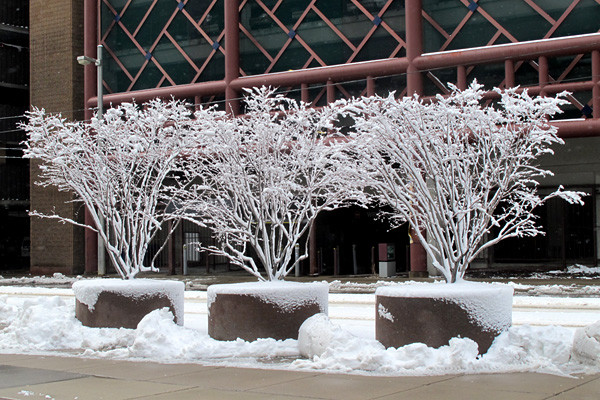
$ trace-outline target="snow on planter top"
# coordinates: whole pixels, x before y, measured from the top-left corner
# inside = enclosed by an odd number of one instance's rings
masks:
[[[512,319],[512,305],[513,287],[502,284],[460,281],[452,284],[438,283],[419,283],[404,285],[381,287],[376,290],[376,296],[404,298],[425,298],[441,300],[453,303],[469,313],[470,317],[483,328],[493,330],[510,326]]]
[[[266,281],[264,282],[255,282],[228,284],[219,284],[209,286],[207,290],[207,303],[209,311],[218,294],[223,294],[246,295],[256,297],[268,303],[274,304],[284,310],[289,311],[308,303],[318,303],[321,313],[328,313],[328,297],[329,285],[324,282],[313,282],[307,283],[280,281]]]
[[[93,311],[96,303],[101,292],[111,292],[132,298],[142,298],[147,295],[154,294],[159,292],[165,295],[171,302],[175,308],[176,315],[183,315],[183,311],[185,284],[179,281],[147,279],[121,280],[123,279],[89,279],[75,282],[72,287],[78,301],[88,306],[89,311]]]

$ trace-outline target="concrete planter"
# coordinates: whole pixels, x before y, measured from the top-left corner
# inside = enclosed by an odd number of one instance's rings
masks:
[[[273,338],[278,340],[297,339],[299,329],[303,322],[313,315],[320,313],[328,313],[328,285],[324,283],[266,282],[255,282],[224,285],[211,285],[207,291],[209,316],[208,321],[208,332],[210,337],[217,340],[235,340],[239,338],[248,341],[253,341],[259,338]]]
[[[487,351],[496,337],[510,327],[512,322],[512,302],[513,288],[507,285],[463,282],[456,284],[426,284],[402,285],[379,288],[376,292],[376,339],[387,347],[401,347],[408,344],[419,342],[436,348],[447,344],[452,337],[467,337],[478,343],[480,355]]]
[[[112,279],[93,279],[95,280],[78,281],[73,284],[76,300],[76,317],[85,326],[94,327],[126,328],[135,329],[143,317],[154,310],[166,307],[174,314],[176,324],[183,325],[184,309],[184,299],[185,283],[176,281],[141,279],[128,280]]]

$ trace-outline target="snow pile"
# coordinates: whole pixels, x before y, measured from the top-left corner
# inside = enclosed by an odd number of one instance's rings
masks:
[[[301,326],[299,330],[298,341],[298,347],[300,354],[304,357],[312,359],[315,356],[321,356],[328,348],[332,347],[334,342],[345,342],[348,333],[342,329],[337,325],[333,324],[326,314],[320,313],[308,318]]]
[[[1,330],[10,325],[14,320],[17,316],[18,311],[16,306],[8,304],[7,303],[8,296],[0,296],[0,330]]]
[[[138,325],[133,343],[127,350],[130,357],[165,360],[173,362],[226,359],[249,358],[257,357],[264,358],[287,357],[298,357],[297,341],[289,339],[284,341],[277,341],[273,339],[259,339],[253,342],[246,342],[240,339],[234,341],[224,342],[211,339],[206,334],[199,331],[175,325],[173,315],[167,308],[150,312]]]
[[[173,314],[166,309],[156,310],[146,316],[135,329],[94,328],[84,327],[74,316],[74,302],[72,298],[51,297],[21,298],[14,296],[0,296],[0,353],[46,354],[121,359],[134,359],[168,363],[187,362],[263,368],[272,368],[394,376],[411,375],[433,375],[532,371],[559,374],[600,373],[599,361],[579,356],[582,347],[571,329],[551,326],[534,327],[526,326],[513,327],[500,335],[484,356],[478,356],[477,345],[469,339],[453,338],[448,345],[436,349],[417,343],[398,348],[385,349],[380,343],[370,337],[358,337],[354,328],[346,329],[332,322],[323,314],[312,317],[302,326],[298,341],[289,339],[284,341],[262,339],[252,342],[240,340],[225,342],[211,339],[201,324],[194,329],[175,325]],[[595,324],[584,331],[586,339],[598,342],[600,324]],[[590,346],[590,355],[595,350]]]
[[[4,285],[8,284],[13,285],[29,285],[52,286],[71,286],[75,282],[84,279],[86,279],[81,276],[71,277],[66,276],[61,273],[54,273],[51,277],[41,276],[29,276],[6,278],[0,276],[0,283]]]
[[[173,305],[177,315],[184,316],[184,299],[185,283],[178,281],[164,280],[142,279],[120,280],[122,279],[91,279],[93,280],[80,281],[73,283],[73,290],[78,301],[88,306],[89,310],[93,311],[99,295],[102,292],[111,292],[118,293],[124,296],[134,298],[142,298],[147,295],[159,292],[167,297]]]
[[[283,310],[290,311],[309,303],[314,303],[318,304],[322,313],[328,313],[328,294],[329,288],[327,283],[317,282],[305,283],[282,281],[269,281],[265,282],[254,282],[230,284],[220,284],[208,286],[207,295],[207,304],[209,311],[218,294],[226,294],[247,295],[260,298],[263,302],[274,304]]]
[[[467,312],[472,320],[485,330],[499,332],[508,328],[512,322],[512,302],[513,288],[507,285],[461,281],[453,284],[433,284],[429,283],[381,287],[376,290],[376,296],[410,298],[428,298],[439,299],[454,303]],[[379,315],[387,319],[394,318],[388,311],[379,309]]]
[[[100,352],[128,346],[134,341],[134,331],[125,329],[93,328],[84,327],[75,317],[73,300],[67,301],[59,297],[28,299],[20,307],[8,304],[9,298],[4,295],[0,300],[0,310],[11,310],[11,316],[0,311],[0,348],[2,352],[68,351],[82,349],[89,349]]]
[[[482,356],[478,355],[478,345],[469,338],[452,338],[448,345],[435,349],[420,343],[416,343],[397,348],[385,348],[377,341],[358,337],[334,324],[325,315],[316,315],[305,322],[307,330],[310,329],[310,334],[301,332],[298,343],[300,353],[308,359],[294,361],[292,365],[297,368],[342,372],[363,373],[382,375],[436,375],[470,373],[500,373],[532,371],[564,375],[591,371],[588,364],[570,358],[573,334],[569,329],[556,327],[512,327],[497,338],[488,352]]]
[[[600,366],[600,321],[586,327],[577,329],[574,335],[573,342],[573,348],[572,352],[574,357],[585,362],[589,362],[598,366]]]

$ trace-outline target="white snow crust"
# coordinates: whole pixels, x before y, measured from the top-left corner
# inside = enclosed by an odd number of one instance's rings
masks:
[[[430,298],[439,299],[456,304],[469,313],[470,318],[484,330],[495,332],[500,332],[508,328],[512,322],[512,304],[513,288],[507,285],[462,281],[454,284],[432,283],[381,287],[376,290],[376,296],[411,298]],[[393,315],[384,317],[388,319]]]
[[[585,360],[600,366],[600,320],[598,322],[576,330],[573,340],[573,355],[580,359]]]
[[[184,310],[184,301],[185,283],[178,281],[147,279],[133,279],[129,280],[115,279],[90,279],[92,280],[79,281],[75,282],[72,287],[76,298],[80,302],[88,306],[89,310],[93,311],[99,295],[102,292],[109,292],[118,293],[124,296],[132,298],[143,298],[149,294],[153,294],[159,291],[169,298],[174,307],[177,315],[183,316]]]
[[[283,310],[290,311],[308,303],[317,303],[320,308],[320,312],[327,314],[328,310],[328,295],[329,287],[327,283],[319,282],[306,282],[306,283],[282,281],[268,281],[264,282],[255,282],[228,284],[219,284],[209,286],[207,290],[207,304],[209,311],[218,294],[242,294],[257,297],[263,301],[268,303],[275,304]]]
[[[192,363],[273,369],[302,370],[388,376],[504,373],[525,371],[566,375],[600,373],[600,366],[597,360],[576,356],[574,329],[556,326],[514,326],[501,333],[484,356],[478,356],[476,344],[467,338],[454,338],[448,345],[435,349],[416,343],[396,349],[386,349],[374,339],[373,325],[357,326],[339,320],[331,321],[324,315],[307,320],[304,331],[310,333],[309,339],[302,335],[296,340],[277,341],[273,339],[262,339],[251,343],[240,340],[228,342],[215,341],[208,336],[204,303],[205,292],[186,293],[186,299],[193,313],[186,315],[185,326],[175,325],[173,316],[167,309],[157,310],[147,315],[135,329],[91,328],[83,326],[74,316],[74,299],[66,296],[63,289],[45,289],[27,288],[1,287],[0,292],[11,294],[0,296],[0,353],[55,355],[95,358],[140,360],[167,363]],[[596,337],[599,323],[588,329],[588,337]],[[349,312],[360,313],[360,304],[350,306]],[[557,314],[562,315],[565,311],[557,310]]]

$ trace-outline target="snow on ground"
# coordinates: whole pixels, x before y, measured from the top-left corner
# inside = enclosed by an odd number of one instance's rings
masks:
[[[168,310],[158,310],[145,317],[136,329],[86,328],[74,317],[74,301],[71,289],[60,289],[2,286],[0,292],[0,353],[22,353],[64,355],[82,357],[143,360],[171,363],[187,362],[216,365],[382,375],[393,376],[532,371],[566,375],[600,372],[600,360],[573,355],[572,348],[575,329],[563,326],[545,326],[543,317],[535,317],[539,312],[529,312],[530,325],[522,325],[514,315],[515,325],[499,337],[485,356],[478,356],[476,344],[469,339],[454,338],[448,346],[435,349],[416,343],[396,349],[386,349],[374,339],[374,319],[373,294],[330,294],[330,330],[325,350],[308,358],[301,357],[297,340],[278,341],[270,339],[247,342],[240,340],[228,342],[215,341],[207,336],[206,292],[186,292],[185,326],[177,326]],[[600,310],[600,299],[559,299],[518,297],[515,301],[515,309],[548,308],[562,320],[586,305],[592,305],[594,310]],[[587,316],[587,325],[593,322],[593,314]]]

